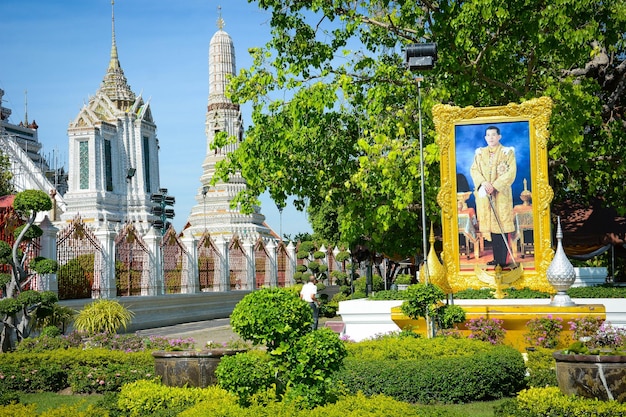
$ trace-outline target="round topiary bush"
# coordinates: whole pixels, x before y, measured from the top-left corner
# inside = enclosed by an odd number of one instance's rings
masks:
[[[246,295],[234,308],[230,321],[233,331],[240,335],[244,340],[250,340],[254,345],[264,344],[270,349],[274,349],[284,342],[295,340],[308,332],[313,321],[312,311],[306,302],[300,299],[298,295],[282,288],[264,288]]]

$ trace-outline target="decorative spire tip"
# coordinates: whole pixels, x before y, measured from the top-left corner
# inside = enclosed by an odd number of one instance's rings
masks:
[[[218,13],[217,26],[219,30],[222,30],[224,28],[225,24],[225,23],[222,17],[221,10],[221,6],[218,6]]]

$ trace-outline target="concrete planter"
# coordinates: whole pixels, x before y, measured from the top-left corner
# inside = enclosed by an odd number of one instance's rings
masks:
[[[576,395],[587,398],[593,398],[605,401],[612,400],[620,402],[626,402],[626,356],[596,355],[562,354],[560,350],[553,353],[556,363],[556,369],[558,385],[562,393],[566,395]]]
[[[154,351],[152,354],[155,360],[155,374],[161,377],[163,384],[169,386],[182,387],[184,386],[204,388],[208,386],[217,384],[217,380],[215,374],[215,370],[224,356],[234,355],[238,353],[245,352],[245,350],[219,349],[195,351]]]
[[[382,334],[401,330],[391,319],[391,309],[402,304],[403,300],[379,300],[357,299],[339,302],[339,308],[337,314],[341,316],[342,320],[345,325],[345,335],[356,342]]]
[[[598,285],[605,284],[608,273],[608,269],[605,267],[576,267],[574,268],[576,275],[576,277],[572,287],[581,287],[594,286]]]

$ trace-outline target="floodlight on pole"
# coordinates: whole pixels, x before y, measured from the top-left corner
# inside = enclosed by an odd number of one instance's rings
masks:
[[[422,75],[417,75],[415,79],[417,83],[418,91],[418,112],[419,134],[420,167],[421,191],[421,204],[422,226],[423,252],[426,284],[429,280],[428,266],[426,261],[427,255],[426,218],[425,193],[424,158],[423,132],[422,125],[421,96],[421,83],[424,79]],[[408,69],[413,72],[433,69],[437,59],[437,47],[436,43],[423,43],[421,44],[414,44],[406,46],[405,55],[405,61]]]

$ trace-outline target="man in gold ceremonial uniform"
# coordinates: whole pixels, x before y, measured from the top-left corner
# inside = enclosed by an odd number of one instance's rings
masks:
[[[509,264],[509,251],[504,239],[509,240],[509,233],[515,232],[513,209],[512,185],[516,176],[516,164],[514,148],[500,145],[501,136],[499,127],[490,126],[486,129],[485,136],[487,146],[476,149],[474,159],[470,170],[470,174],[474,183],[474,190],[479,228],[483,238],[492,242],[493,253],[494,259],[486,264],[505,266]]]

